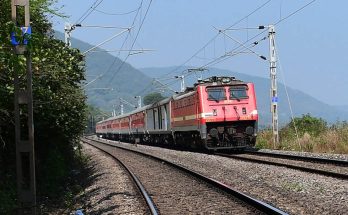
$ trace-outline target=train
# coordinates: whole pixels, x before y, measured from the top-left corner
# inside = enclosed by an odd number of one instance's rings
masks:
[[[160,101],[137,109],[131,112],[122,115],[111,117],[96,124],[96,134],[100,137],[107,139],[143,144],[160,145],[167,145],[203,149],[211,151],[234,149],[242,149],[254,146],[257,138],[258,120],[258,115],[254,83],[244,82],[233,77],[227,77],[213,76],[199,81],[198,81],[191,87],[187,87],[185,91]]]

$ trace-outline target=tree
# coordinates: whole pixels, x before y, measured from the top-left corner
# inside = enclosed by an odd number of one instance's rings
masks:
[[[144,105],[146,105],[158,102],[166,98],[160,94],[162,93],[154,92],[149,94],[148,94],[144,97],[143,101]]]
[[[46,17],[48,13],[56,13],[50,9],[53,1],[49,0],[30,1],[31,25],[33,34],[29,40],[28,48],[32,57],[35,140],[36,163],[38,194],[49,196],[60,193],[58,184],[65,180],[75,157],[74,147],[79,144],[79,139],[85,129],[86,111],[85,96],[80,84],[84,79],[84,57],[78,50],[67,47],[63,42],[53,39],[52,34],[51,24]],[[11,20],[11,0],[0,0],[0,118],[0,143],[1,147],[0,154],[0,203],[0,212],[10,214],[15,202],[15,156],[14,123],[14,98],[13,75],[15,70],[22,76],[25,72],[25,58],[17,56],[13,53],[9,35],[12,31],[17,33],[18,29]],[[18,17],[23,16],[23,10],[18,10]]]
[[[302,115],[302,117],[298,117],[294,118],[294,120],[289,123],[283,128],[280,130],[281,136],[291,136],[295,137],[295,125],[297,128],[297,130],[300,136],[302,136],[306,133],[307,133],[312,136],[317,136],[327,130],[327,122],[320,118],[318,118],[314,117],[309,114],[304,114],[306,115]]]

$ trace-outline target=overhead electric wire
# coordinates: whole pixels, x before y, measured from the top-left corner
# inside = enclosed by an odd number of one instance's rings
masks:
[[[309,2],[300,8],[291,13],[285,17],[280,19],[279,21],[274,24],[275,25],[279,24],[279,23],[284,21],[285,20],[289,18],[295,14],[302,10],[316,1],[318,0],[313,0]]]
[[[150,0],[150,2],[147,8],[143,19],[142,20],[142,21],[138,29],[137,33],[133,42],[130,48],[130,50],[133,49],[134,46],[139,35],[140,31],[141,30],[148,13],[151,6],[153,0]],[[117,71],[113,73],[113,75],[109,80],[109,82],[107,86],[109,86],[113,80],[116,75],[121,69],[131,54],[131,51],[129,51],[128,55],[126,57],[122,62],[122,63],[119,67]]]
[[[95,49],[96,48],[97,48],[106,43],[121,35],[126,32],[131,30],[131,28],[124,30],[120,32],[117,32],[116,34],[109,38],[103,41],[89,49],[82,53],[83,54],[85,54]]]
[[[204,49],[220,35],[220,32],[217,33],[219,34],[217,34],[211,39],[202,47],[197,51],[192,56],[179,66],[175,69],[166,74],[167,75],[172,73],[176,71],[187,63],[192,59],[199,53]],[[250,16],[252,15],[272,1],[273,0],[268,0],[259,6],[247,15],[237,21],[230,26],[225,29],[231,28],[246,19]]]
[[[313,0],[291,13],[285,17],[277,21],[274,25],[275,26],[284,21],[295,14],[299,12],[316,1],[317,0]],[[226,55],[226,52],[225,54],[219,57],[212,61],[216,61],[213,65],[212,62],[209,63],[203,66],[197,68],[206,68],[208,65],[211,66],[221,62],[231,57],[237,55],[235,54],[234,54],[230,56]],[[247,39],[244,43],[241,44],[237,47],[231,50],[229,53],[233,53],[234,52],[241,47],[242,47],[247,43],[261,35],[267,31],[267,27],[266,29],[252,37],[252,38]],[[260,41],[253,43],[256,45],[267,37],[265,37],[260,40]],[[234,26],[232,26],[228,28],[232,28]],[[189,76],[190,74],[186,75]],[[219,33],[221,32],[220,30]]]
[[[80,23],[82,23],[96,8],[105,0],[96,0],[87,10],[75,23],[75,24]]]
[[[215,39],[221,34],[219,33],[213,37],[202,47],[196,51],[193,55],[180,65],[178,66],[174,69],[160,77],[168,76],[168,75],[173,73],[177,71],[177,70],[181,68],[192,59],[196,56],[203,50],[211,43],[214,42],[215,45]],[[273,0],[268,0],[256,8],[248,14],[234,23],[230,26],[225,29],[231,28],[249,17],[261,9],[271,2]],[[144,88],[145,89],[136,94],[138,94],[143,91],[145,91],[149,88],[150,88],[152,84],[150,84]]]
[[[301,145],[300,143],[298,131],[296,123],[294,117],[293,109],[291,103],[290,97],[288,92],[286,83],[285,78],[284,71],[283,71],[281,62],[279,56],[278,52],[279,53],[276,43],[275,45],[275,52],[278,54],[276,54],[279,67],[281,74],[283,84],[287,98],[288,103],[290,111],[291,116],[291,120],[292,120],[295,131],[296,139],[297,137],[297,142],[301,150]]]
[[[98,12],[106,15],[116,16],[127,15],[135,12],[139,9],[138,8],[136,9],[128,12],[120,13],[109,13],[101,10],[95,9],[94,10]]]
[[[85,87],[93,83],[104,76],[105,75],[110,71],[111,71],[111,69],[118,59],[119,54],[120,56],[121,51],[119,51],[117,55],[118,56],[115,56],[113,61],[105,72],[100,75],[91,81],[84,85]],[[134,24],[139,13],[141,6],[142,8],[143,1],[144,0],[142,0],[139,7],[138,6],[138,10],[132,22],[132,26],[134,26]],[[121,46],[120,50],[122,50],[126,43],[130,35],[130,31],[129,31],[126,37]]]

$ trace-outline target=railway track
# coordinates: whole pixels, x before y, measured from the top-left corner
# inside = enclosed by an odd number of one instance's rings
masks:
[[[101,141],[84,139],[83,141],[93,145],[104,151],[117,157],[125,163],[140,179],[150,194],[156,205],[160,213],[166,214],[199,213],[213,212],[218,213],[251,214],[286,214],[286,213],[268,204],[239,192],[220,182],[204,176],[196,172],[190,170],[184,167],[145,153],[140,152],[109,144]]]
[[[310,157],[294,155],[273,153],[252,151],[247,151],[242,154],[236,154],[216,153],[216,155],[231,158],[249,162],[251,162],[272,165],[285,167],[302,171],[307,172],[318,174],[339,179],[348,180],[348,161],[330,159],[324,158]]]
[[[155,215],[159,214],[157,209],[152,199],[148,193],[147,192],[143,185],[136,175],[127,167],[127,165],[111,153],[106,150],[101,150],[108,155],[123,167],[123,168],[128,174],[138,189],[142,196],[148,208],[148,212],[153,215]],[[95,147],[99,149],[100,151],[100,148],[94,144],[88,141],[82,140],[83,142]]]

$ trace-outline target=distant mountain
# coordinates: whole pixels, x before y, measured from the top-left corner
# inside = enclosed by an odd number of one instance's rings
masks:
[[[322,118],[330,122],[334,122],[338,120],[348,120],[348,112],[343,110],[348,110],[348,107],[344,107],[338,108],[327,104],[316,99],[301,91],[287,87],[288,93],[293,111],[295,116],[300,116],[309,113],[313,116]],[[203,77],[218,76],[233,76],[241,80],[254,83],[256,91],[260,120],[260,125],[270,125],[271,118],[270,107],[270,80],[265,78],[248,75],[232,71],[214,68],[210,68],[209,71],[203,72]],[[284,85],[278,82],[279,112],[279,122],[282,124],[289,122],[291,117],[289,105],[284,86]],[[152,77],[160,77],[174,70],[177,67],[166,67],[162,68],[144,68],[140,69],[145,75]],[[201,75],[197,73],[187,77],[185,80],[187,86],[191,86],[197,79]],[[183,67],[178,71],[182,71],[188,68]],[[179,90],[179,82],[176,86],[176,90]]]
[[[101,108],[107,111],[111,111],[113,109],[113,105],[119,104],[119,98],[122,97],[133,104],[137,104],[134,94],[141,91],[152,82],[152,79],[127,63],[124,63],[120,70],[119,68],[122,63],[120,59],[106,52],[95,52],[86,55],[86,83],[88,83],[95,79],[100,75],[106,73],[102,77],[86,87],[86,93],[88,96],[88,102],[93,105]],[[72,37],[72,47],[80,49],[83,52],[94,46],[92,45]],[[55,38],[62,40],[64,40],[64,34],[60,32],[55,32]],[[126,110],[133,109],[126,105],[125,105]],[[104,88],[113,88],[113,91],[107,90]],[[97,48],[96,50],[102,51],[102,49]]]

